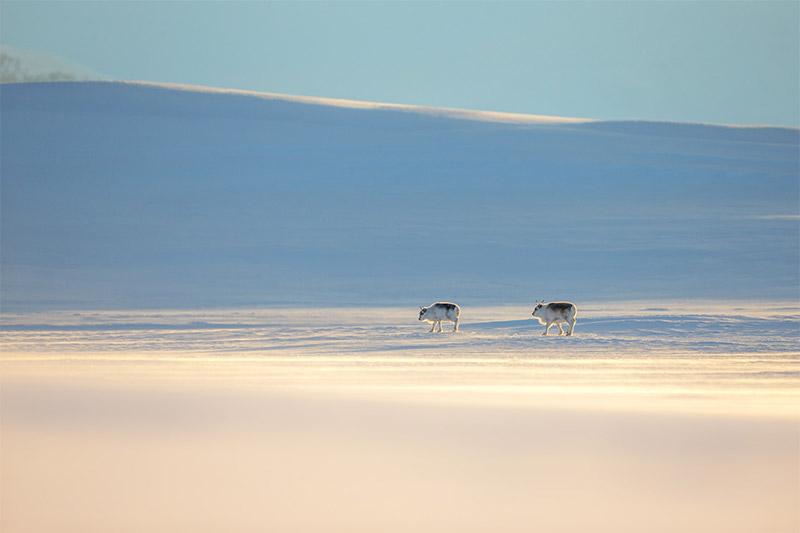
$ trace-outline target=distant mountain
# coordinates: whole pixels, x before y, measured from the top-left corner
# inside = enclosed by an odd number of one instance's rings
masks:
[[[4,44],[0,44],[0,82],[32,82],[55,81],[90,81],[111,80],[110,76],[105,75],[70,60],[49,52],[41,50],[29,50],[18,48]]]

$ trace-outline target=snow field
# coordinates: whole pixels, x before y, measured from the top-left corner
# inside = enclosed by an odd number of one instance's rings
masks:
[[[798,464],[800,228],[800,130],[784,128],[636,122],[606,122],[428,109],[141,83],[0,84],[0,229],[2,233],[0,419],[2,430],[0,531],[134,531],[567,532],[798,531]],[[532,300],[572,300],[580,309],[574,337],[540,337],[544,327],[530,317]],[[430,334],[417,317],[418,305],[451,300],[462,306],[461,331]]]
[[[2,258],[3,312],[49,310],[382,306],[426,306],[434,297],[467,305],[526,304],[536,299],[590,301],[637,299],[793,299],[800,285],[798,129],[661,123],[571,121],[522,116],[514,122],[495,115],[333,101],[154,84],[96,83],[2,84]]]
[[[747,303],[747,308],[728,303],[728,314],[675,314],[676,308],[640,304],[611,304],[605,316],[598,303],[580,311],[574,337],[542,336],[543,326],[533,319],[515,319],[531,311],[526,307],[464,308],[460,332],[428,333],[427,324],[416,320],[414,309],[386,308],[276,309],[121,313],[117,312],[25,314],[5,317],[3,336],[6,366],[34,372],[37,365],[85,377],[106,368],[114,375],[119,365],[143,379],[172,383],[187,375],[210,384],[254,387],[263,390],[283,389],[337,390],[360,394],[439,391],[457,401],[496,401],[534,405],[544,396],[572,405],[591,404],[615,408],[630,407],[631,397],[642,410],[796,415],[800,320],[795,308],[781,303]],[[712,311],[726,307],[709,301],[705,307]]]
[[[0,479],[6,487],[2,530],[108,531],[135,528],[154,532],[233,530],[437,532],[554,530],[579,533],[599,527],[621,532],[766,530],[793,533],[797,528],[799,313],[787,303],[712,303],[680,311],[662,302],[583,307],[574,337],[541,337],[541,324],[521,317],[530,307],[464,307],[462,332],[429,333],[413,308],[237,309],[201,311],[56,312],[4,315],[0,413],[3,427]]]

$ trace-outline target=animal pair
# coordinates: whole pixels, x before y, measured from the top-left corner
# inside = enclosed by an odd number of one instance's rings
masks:
[[[561,324],[569,324],[566,336],[572,335],[576,323],[577,309],[575,305],[569,302],[556,302],[546,303],[537,301],[536,306],[531,315],[538,319],[540,323],[546,326],[543,336],[548,335],[549,329],[555,324],[559,329],[559,335],[565,335]],[[438,302],[426,307],[420,307],[419,320],[431,322],[432,326],[430,332],[434,331],[438,324],[439,332],[443,331],[442,322],[446,320],[454,323],[453,331],[457,331],[461,309],[458,305],[447,302]]]

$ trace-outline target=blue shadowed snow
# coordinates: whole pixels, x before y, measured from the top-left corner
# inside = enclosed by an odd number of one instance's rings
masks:
[[[2,309],[182,307],[256,305],[414,305],[439,300],[473,303],[527,303],[537,298],[581,300],[672,297],[796,299],[800,287],[798,129],[639,122],[508,124],[463,119],[411,110],[359,109],[146,85],[92,82],[1,85]]]

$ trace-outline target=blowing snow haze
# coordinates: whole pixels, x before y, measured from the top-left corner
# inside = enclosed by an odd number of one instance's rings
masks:
[[[2,112],[2,304],[4,310],[272,305],[420,305],[435,301],[527,304],[535,299],[718,298],[797,298],[799,283],[798,237],[798,129],[769,127],[731,127],[677,123],[572,121],[514,116],[470,115],[434,109],[361,105],[242,92],[131,83],[18,83],[0,85]]]
[[[109,76],[97,72],[89,68],[47,51],[22,49],[3,44],[0,44],[0,82],[6,83],[13,82],[75,81],[87,81],[110,80]]]

